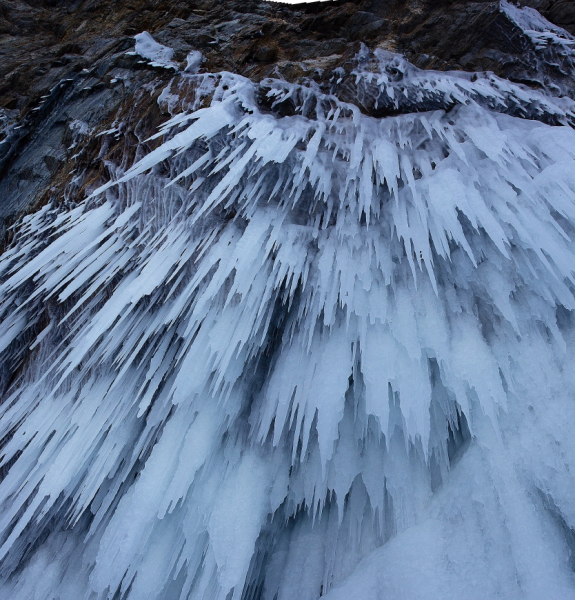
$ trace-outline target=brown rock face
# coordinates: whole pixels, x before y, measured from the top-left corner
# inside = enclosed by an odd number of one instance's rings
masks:
[[[322,2],[298,5],[240,0],[199,0],[183,2],[140,0],[119,3],[96,0],[62,2],[0,0],[0,219],[9,224],[22,212],[41,203],[81,197],[86,187],[108,176],[105,166],[110,159],[129,161],[170,112],[156,102],[161,91],[176,75],[173,69],[158,68],[137,56],[126,54],[134,47],[133,35],[147,29],[157,41],[174,49],[174,58],[184,70],[187,53],[199,49],[205,58],[201,68],[206,71],[232,71],[258,81],[271,76],[299,82],[313,81],[325,91],[333,91],[332,71],[339,67],[348,73],[362,44],[404,54],[409,61],[423,69],[486,71],[535,87],[545,87],[553,93],[574,95],[571,59],[538,48],[499,8],[499,2],[415,0],[366,0]],[[566,1],[532,0],[528,3],[561,27],[575,33],[575,4]],[[354,94],[344,91],[349,81],[344,77],[338,91],[343,98],[354,103]]]

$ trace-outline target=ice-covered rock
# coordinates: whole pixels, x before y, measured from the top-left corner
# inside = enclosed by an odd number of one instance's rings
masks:
[[[332,73],[357,95],[356,105],[308,85],[268,77],[259,83],[233,73],[185,73],[186,100],[130,168],[109,162],[114,178],[80,202],[48,205],[22,218],[10,247],[0,258],[0,336],[4,397],[0,410],[1,465],[0,502],[0,596],[18,600],[130,599],[279,600],[422,598],[565,600],[575,597],[572,553],[575,549],[575,443],[571,428],[575,420],[575,159],[574,102],[491,75],[419,70],[398,54],[363,47],[350,74]]]

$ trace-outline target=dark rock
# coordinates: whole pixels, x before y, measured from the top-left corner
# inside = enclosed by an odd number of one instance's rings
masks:
[[[253,53],[253,58],[257,61],[263,63],[269,63],[273,62],[277,59],[278,53],[278,48],[271,46],[258,46]]]

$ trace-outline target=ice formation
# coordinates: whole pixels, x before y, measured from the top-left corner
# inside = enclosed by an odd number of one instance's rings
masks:
[[[551,46],[555,46],[561,49],[561,53],[572,60],[574,55],[572,51],[575,44],[575,39],[567,32],[563,29],[552,24],[547,20],[535,9],[528,7],[522,7],[516,6],[506,0],[501,0],[501,9],[532,41],[537,49],[543,49]]]
[[[157,134],[158,146],[125,171],[112,164],[113,179],[81,202],[49,205],[20,220],[13,245],[0,258],[0,348],[2,352],[0,527],[0,597],[16,600],[128,599],[133,600],[348,600],[485,599],[568,600],[575,597],[575,317],[575,104],[489,75],[420,71],[395,54],[364,49],[352,77],[360,101],[374,116],[308,86],[268,79],[258,84],[235,74],[185,74],[178,93],[189,101]]]
[[[151,62],[152,65],[157,67],[177,69],[179,65],[172,61],[174,51],[170,48],[158,43],[149,32],[145,31],[135,36],[135,50],[126,54],[138,55]]]

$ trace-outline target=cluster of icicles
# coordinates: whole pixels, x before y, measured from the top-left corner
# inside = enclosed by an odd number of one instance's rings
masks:
[[[432,99],[449,107],[376,118],[308,88],[269,79],[259,85],[234,74],[186,75],[186,85],[211,99],[208,106],[173,117],[160,132],[164,143],[77,206],[48,206],[21,220],[13,244],[0,258],[0,343],[5,393],[0,408],[1,465],[0,502],[0,597],[16,600],[327,600],[506,599],[575,599],[572,552],[575,548],[575,319],[575,133],[566,123],[573,119],[573,104],[487,76],[421,73],[397,57],[381,52],[360,57],[356,82],[398,106],[401,94],[416,108]]]

